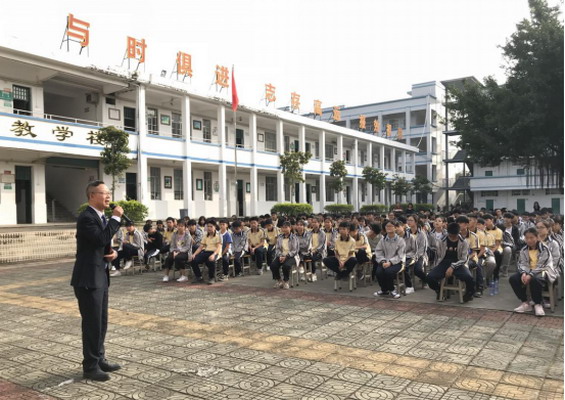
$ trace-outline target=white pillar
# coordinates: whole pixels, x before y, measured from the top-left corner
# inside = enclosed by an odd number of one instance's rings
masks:
[[[219,181],[219,217],[229,217],[227,208],[228,200],[228,195],[231,189],[227,187],[228,183],[226,167],[225,161],[226,157],[225,130],[226,123],[225,120],[225,107],[220,104],[217,109],[218,137],[220,144],[220,163],[218,167]],[[237,197],[237,190],[236,195]]]
[[[396,158],[396,149],[393,147],[391,150],[391,170],[395,173],[397,173]]]
[[[352,202],[355,211],[359,211],[359,187],[358,180],[359,170],[358,172],[359,156],[358,141],[356,138],[354,141],[354,157],[353,159],[354,163],[354,167],[353,190],[353,195]]]
[[[383,125],[383,114],[381,113],[379,113],[378,116],[379,127],[380,131],[376,134],[380,136],[381,134],[381,133],[385,127]]]
[[[343,137],[340,133],[337,138],[338,156],[338,160],[344,160],[344,156],[343,151],[344,153],[343,146]],[[345,187],[344,190],[338,193],[337,201],[340,205],[344,203],[344,195]]]
[[[380,153],[379,168],[384,171],[385,167],[385,148],[382,144],[379,148]]]
[[[402,163],[403,167],[402,170],[405,175],[406,173],[407,162],[406,157],[407,153],[408,152],[404,151],[402,153]]]
[[[406,136],[407,135],[410,134],[411,124],[411,111],[409,108],[405,113],[405,128],[404,132]],[[409,141],[409,140],[407,137],[406,140],[407,144]]]
[[[258,214],[258,209],[257,205],[258,197],[258,181],[256,162],[257,125],[257,121],[256,114],[251,113],[249,117],[249,124],[251,141],[252,147],[251,158],[250,185],[251,192],[250,195],[250,215],[254,216]]]
[[[368,143],[367,144],[367,156],[368,164],[366,164],[372,168],[373,168],[372,142],[370,142]],[[368,182],[366,182],[367,188],[367,193],[368,197],[367,204],[373,204],[374,202],[373,190],[372,186],[373,185]]]
[[[183,207],[188,210],[188,215],[193,218],[192,179],[192,170],[191,161],[189,157],[190,151],[190,140],[191,118],[190,97],[185,95],[182,99],[182,132],[184,140],[184,153],[185,159],[183,163]]]
[[[349,118],[345,120],[346,126],[346,128],[350,129],[351,127],[351,119]]]
[[[283,125],[283,121],[279,119],[276,123],[276,127],[277,149],[280,155],[284,154],[284,148]],[[277,192],[278,202],[281,203],[285,201],[285,197],[284,188],[285,190],[284,181],[284,176],[280,167],[277,171]]]
[[[146,115],[146,91],[145,86],[139,85],[137,89],[136,108],[138,132],[138,155],[137,159],[138,177],[138,201],[139,201],[149,207],[150,198],[148,180],[148,171],[147,158],[144,154],[145,143],[147,134]]]
[[[306,185],[305,181],[306,177],[304,170],[302,172],[302,178],[304,181],[299,184],[299,202],[302,203],[306,203]],[[299,129],[299,149],[301,152],[305,152],[305,126],[301,125]]]
[[[320,160],[321,158],[320,167],[320,185],[318,189],[318,198],[320,205],[320,212],[324,212],[326,204],[326,200],[325,199],[326,195],[325,168],[325,141],[326,143],[325,131],[321,131],[320,134]]]

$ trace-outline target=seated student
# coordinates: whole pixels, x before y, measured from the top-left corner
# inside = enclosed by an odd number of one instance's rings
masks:
[[[480,250],[478,255],[479,263],[486,286],[490,288],[491,295],[494,295],[494,285],[493,274],[496,267],[496,260],[495,262],[494,254],[491,249],[495,246],[495,241],[494,237],[485,231],[486,226],[484,218],[477,218],[476,231],[479,241]],[[477,287],[479,286],[480,282],[477,282]]]
[[[333,226],[333,222],[331,218],[327,217],[324,220],[324,226],[322,230],[326,237],[326,248],[328,256],[334,256],[334,252],[335,242],[337,234],[337,230]]]
[[[299,248],[298,238],[291,232],[291,226],[290,222],[286,221],[281,226],[281,233],[277,238],[274,261],[270,266],[273,278],[276,282],[274,286],[276,288],[289,289],[290,270],[296,265],[296,258],[298,254]],[[281,266],[283,271],[283,278],[282,280],[280,272]]]
[[[280,233],[280,229],[276,225],[269,217],[265,221],[265,230],[267,246],[266,259],[267,257],[267,270],[270,270],[270,265],[273,263],[277,238]]]
[[[552,221],[545,219],[537,222],[536,227],[538,234],[539,241],[545,244],[548,248],[552,256],[552,260],[554,268],[558,271],[561,271],[563,267],[563,261],[562,248],[557,240],[551,235],[552,229]]]
[[[192,219],[188,221],[187,225],[188,231],[192,238],[192,254],[194,254],[198,249],[200,247],[203,235],[203,231],[200,228],[196,221],[197,220]]]
[[[161,254],[165,254],[169,252],[171,240],[173,235],[176,230],[176,226],[177,222],[174,218],[170,217],[169,216],[166,220],[166,227],[164,232],[163,233],[163,246],[161,249]]]
[[[163,282],[169,282],[169,272],[174,263],[175,270],[180,271],[181,276],[176,280],[179,282],[183,282],[188,280],[186,273],[186,265],[190,260],[192,253],[192,239],[190,235],[187,231],[185,222],[181,220],[178,220],[176,229],[171,238],[169,254],[165,260]]]
[[[394,279],[396,275],[402,268],[402,264],[405,260],[405,254],[406,242],[396,234],[397,228],[402,225],[397,221],[387,220],[384,225],[386,235],[379,242],[375,251],[375,259],[376,265],[374,273],[381,289],[373,294],[376,296],[391,296],[395,299],[400,298],[400,294],[396,292],[394,285]]]
[[[426,274],[424,271],[424,263],[427,256],[427,251],[428,243],[427,239],[428,235],[419,227],[419,217],[415,214],[407,216],[407,224],[408,228],[405,233],[406,251],[406,263],[404,276],[406,285],[406,294],[414,293],[413,283],[410,274],[410,268],[414,268],[414,275],[416,276],[424,282],[426,281]]]
[[[542,292],[545,281],[553,282],[558,277],[558,273],[554,267],[550,250],[543,242],[539,240],[538,233],[535,228],[528,228],[525,233],[525,238],[526,246],[520,251],[517,266],[518,271],[508,279],[516,295],[522,302],[518,307],[514,309],[514,312],[521,313],[532,311],[532,307],[527,300],[527,287],[529,287],[532,300],[535,304],[534,307],[535,315],[540,317],[545,315],[543,304]]]
[[[460,235],[468,242],[469,248],[469,257],[468,266],[471,271],[475,271],[476,277],[476,288],[474,296],[478,298],[482,296],[484,278],[483,280],[482,268],[479,262],[479,253],[481,249],[479,239],[477,235],[469,230],[469,218],[464,215],[460,215],[456,220],[460,227]]]
[[[229,276],[229,260],[232,253],[231,245],[233,241],[232,236],[228,229],[228,220],[224,219],[220,221],[220,234],[222,237],[222,246],[221,257],[222,261],[223,273],[219,278],[220,281],[227,281]]]
[[[157,229],[157,228],[150,225],[145,225],[143,229],[147,236],[147,241],[145,245],[144,254],[144,264],[147,266],[150,258],[159,255],[160,250],[163,246],[163,237],[161,233]]]
[[[446,219],[441,216],[436,216],[433,220],[432,229],[428,233],[428,247],[427,254],[428,252],[429,265],[434,265],[437,251],[437,244],[447,235],[447,231],[445,230],[446,224]]]
[[[156,230],[162,234],[165,232],[165,228],[164,224],[162,220],[158,220],[156,223]]]
[[[215,280],[215,272],[216,260],[222,252],[222,237],[217,230],[216,223],[214,219],[208,219],[205,224],[206,232],[202,239],[200,246],[193,255],[191,264],[194,276],[194,280],[193,283],[199,283],[203,282],[202,273],[199,266],[202,262],[206,264],[208,271],[208,279],[207,284],[212,285]]]
[[[475,285],[473,277],[467,267],[469,248],[468,242],[460,235],[460,226],[455,222],[451,222],[447,228],[447,235],[438,244],[436,261],[432,269],[427,276],[427,282],[430,288],[436,291],[438,300],[440,292],[440,281],[444,278],[449,278],[453,276],[466,283],[466,290],[462,300],[465,302],[472,300],[475,289]]]
[[[330,269],[336,273],[335,280],[348,279],[349,275],[355,267],[357,263],[357,259],[354,257],[355,253],[355,240],[350,235],[350,229],[351,223],[344,221],[339,224],[339,233],[335,241],[334,256],[330,256],[324,259],[323,262],[329,270]]]
[[[324,259],[326,255],[326,236],[324,232],[320,229],[320,219],[314,217],[311,222],[311,251],[309,257],[310,260],[312,260],[312,275],[310,279],[314,282],[317,281],[316,270],[316,262]]]
[[[232,223],[231,227],[232,233],[232,251],[233,251],[235,275],[237,277],[242,276],[242,258],[245,254],[248,248],[248,244],[247,233],[243,229],[243,225],[241,221],[237,220]]]
[[[266,235],[264,230],[259,227],[259,221],[257,217],[252,217],[250,220],[250,228],[247,233],[249,254],[251,255],[252,260],[254,260],[257,268],[257,273],[262,276],[263,273],[263,262],[265,259],[266,254],[265,243]]]
[[[120,265],[120,261],[125,258],[124,270],[129,269],[133,264],[132,257],[137,256],[141,259],[143,259],[144,251],[144,241],[141,233],[136,228],[134,222],[128,222],[126,225],[126,233],[124,236],[122,244],[122,249],[118,251],[118,255],[112,263],[115,269],[110,275],[113,276],[121,276]]]
[[[311,246],[311,234],[306,228],[305,222],[303,220],[299,220],[296,224],[296,229],[294,234],[298,241],[299,245],[299,250],[298,252],[300,265],[299,266],[299,274],[304,274],[304,266],[302,263],[306,257],[310,258]],[[300,278],[304,281],[304,275]]]
[[[365,233],[360,231],[359,225],[352,223],[350,226],[350,235],[355,241],[355,257],[358,264],[362,264],[370,261],[372,256],[371,248]]]
[[[375,256],[376,247],[380,241],[383,237],[381,233],[382,229],[381,224],[379,223],[371,223],[369,226],[369,230],[366,235],[371,249],[371,253],[373,254],[372,260],[373,258],[374,260]]]
[[[485,232],[493,236],[494,238],[494,244],[491,248],[495,258],[496,264],[495,269],[493,273],[493,278],[495,282],[495,285],[497,285],[499,280],[500,270],[503,265],[508,265],[510,261],[512,253],[512,249],[509,247],[504,247],[502,246],[504,235],[502,230],[497,227],[494,222],[495,218],[489,214],[485,214],[483,218],[484,218],[485,222]]]

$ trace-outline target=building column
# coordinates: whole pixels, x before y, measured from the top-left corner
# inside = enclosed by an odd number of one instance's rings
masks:
[[[351,119],[349,118],[345,120],[346,125],[344,126],[348,129],[351,129]]]
[[[353,160],[354,166],[353,189],[352,187],[353,194],[352,203],[354,206],[354,210],[357,211],[359,210],[359,198],[360,200],[359,191],[359,186],[358,177],[359,173],[358,169],[359,161],[359,156],[358,141],[356,138],[354,141],[354,149],[353,147],[354,155]]]
[[[187,209],[188,215],[193,217],[192,181],[192,168],[191,161],[189,157],[190,151],[190,140],[191,118],[190,97],[185,95],[182,99],[182,132],[184,140],[184,153],[185,159],[183,163],[183,208]]]
[[[278,202],[281,203],[285,201],[285,195],[284,176],[281,169],[279,163],[279,168],[277,171],[277,192]],[[284,146],[283,125],[283,121],[279,119],[276,123],[276,127],[277,149],[280,155],[284,154]]]
[[[383,114],[379,112],[377,118],[378,116],[379,127],[380,131],[377,133],[379,137],[381,134],[383,130],[385,127],[383,125]]]
[[[407,159],[406,161],[407,152],[405,151],[403,151],[402,154],[403,172],[405,175],[407,172],[406,170],[407,166]]]
[[[320,184],[318,190],[318,200],[320,204],[320,212],[323,213],[326,205],[326,199],[325,201],[326,193],[325,170],[325,144],[326,140],[325,131],[322,130],[320,133],[320,160],[321,158],[320,165]]]
[[[256,164],[256,158],[257,128],[257,121],[256,114],[251,113],[249,119],[249,123],[250,135],[252,146],[251,159],[250,182],[250,187],[251,191],[250,196],[250,215],[254,216],[258,214],[258,176]]]
[[[374,204],[374,200],[372,184],[368,182],[366,182],[368,199],[367,204]],[[373,167],[372,143],[370,142],[368,143],[367,144],[367,156],[368,164],[372,169]]]
[[[306,175],[303,168],[302,172],[302,176],[303,182],[299,182],[299,202],[302,203],[306,203],[306,185],[305,178],[306,180]],[[300,126],[299,131],[299,149],[301,152],[305,152],[305,126]]]
[[[393,148],[391,150],[391,169],[395,174],[397,173],[396,158],[396,150],[397,149]]]
[[[218,133],[218,139],[220,143],[220,162],[218,167],[219,183],[219,217],[228,217],[228,196],[231,191],[228,185],[227,173],[226,169],[225,158],[226,153],[225,132],[226,121],[225,120],[225,107],[220,104],[217,109]],[[235,198],[237,198],[237,189],[236,194]],[[237,181],[233,184],[236,185]]]
[[[137,163],[138,173],[138,201],[148,206],[150,198],[148,180],[148,171],[147,158],[143,153],[147,132],[147,127],[145,118],[146,116],[146,88],[142,85],[137,86],[136,106],[136,110],[138,133]]]
[[[411,111],[409,108],[405,113],[405,131],[404,129],[405,135],[406,135],[410,134],[411,128]],[[406,142],[409,143],[409,139],[407,138],[406,137]]]
[[[343,151],[344,153],[343,146],[343,137],[340,133],[337,138],[338,156],[338,160],[344,160],[344,156]],[[345,187],[342,191],[337,193],[337,203],[342,204],[344,204],[344,195]]]

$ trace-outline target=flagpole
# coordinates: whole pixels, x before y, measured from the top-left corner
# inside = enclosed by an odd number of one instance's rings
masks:
[[[235,215],[239,218],[238,195],[239,187],[237,177],[237,108],[232,105],[233,112],[234,118],[234,160],[235,164],[234,172],[235,194]],[[232,63],[232,94],[235,89],[234,84],[235,86],[234,71],[234,66]],[[233,94],[232,96],[232,104],[233,102]]]

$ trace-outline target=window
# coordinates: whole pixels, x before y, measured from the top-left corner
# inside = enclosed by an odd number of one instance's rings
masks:
[[[236,146],[239,148],[243,148],[244,146],[244,130],[240,129],[236,129]]]
[[[436,165],[432,165],[432,182],[436,182],[437,180],[437,167]]]
[[[545,189],[545,194],[548,195],[561,194],[561,196],[564,192],[562,187],[561,189]]]
[[[493,171],[491,170],[486,170],[485,172],[485,176],[492,177],[493,175]]]
[[[305,144],[305,150],[306,152],[310,152],[311,154],[311,143],[307,142]]]
[[[105,103],[109,105],[116,105],[116,98],[114,97],[105,97]]]
[[[174,172],[173,185],[174,183],[174,199],[177,200],[183,200],[183,170],[181,169],[176,169],[172,172]]]
[[[318,159],[320,158],[320,143],[316,141],[315,144],[315,150],[314,157]]]
[[[204,172],[204,200],[211,200],[213,199],[212,186],[212,172]]]
[[[265,151],[273,152],[277,152],[276,134],[272,132],[265,132]]]
[[[298,152],[302,149],[300,149],[300,144],[298,140],[294,140],[293,150],[294,152]]]
[[[432,110],[431,113],[432,114],[431,121],[431,125],[432,127],[436,127],[437,125],[437,112],[434,110]]]
[[[326,197],[326,201],[329,202],[334,202],[335,200],[335,191],[327,181],[325,187],[326,191],[325,195]]]
[[[525,169],[521,168],[519,169],[517,169],[517,175],[525,175]]]
[[[350,159],[350,150],[346,150],[345,153],[345,162],[349,164],[351,162]]]
[[[325,144],[325,157],[326,161],[333,161],[334,157],[334,148],[332,144]]]
[[[172,113],[172,137],[177,138],[181,138],[182,136],[182,123],[181,114],[177,113]]]
[[[124,107],[124,130],[126,131],[135,132],[136,130],[136,109],[131,107]]]
[[[432,139],[431,148],[432,146],[432,153],[437,153],[437,139],[434,137],[430,138]]]
[[[358,186],[360,186],[361,197],[361,201],[364,202],[366,201],[366,185],[363,183],[362,183]]]
[[[498,191],[481,191],[481,197],[497,197],[498,195]]]
[[[211,142],[211,121],[206,119],[203,119],[202,124],[202,129],[203,141],[206,142]]]
[[[13,85],[13,102],[14,114],[31,115],[32,108],[31,105],[31,89],[28,87]]]
[[[160,168],[156,167],[150,167],[150,182],[151,200],[161,200],[161,173]]]
[[[147,121],[148,133],[151,134],[157,135],[159,134],[158,129],[158,110],[153,108],[147,108]]]
[[[266,179],[266,201],[277,201],[277,177],[273,177],[267,176]]]
[[[290,150],[290,138],[288,136],[284,136],[284,150],[285,152],[289,152]]]
[[[519,196],[521,195],[521,191],[519,190],[512,190],[511,192],[512,196]]]

